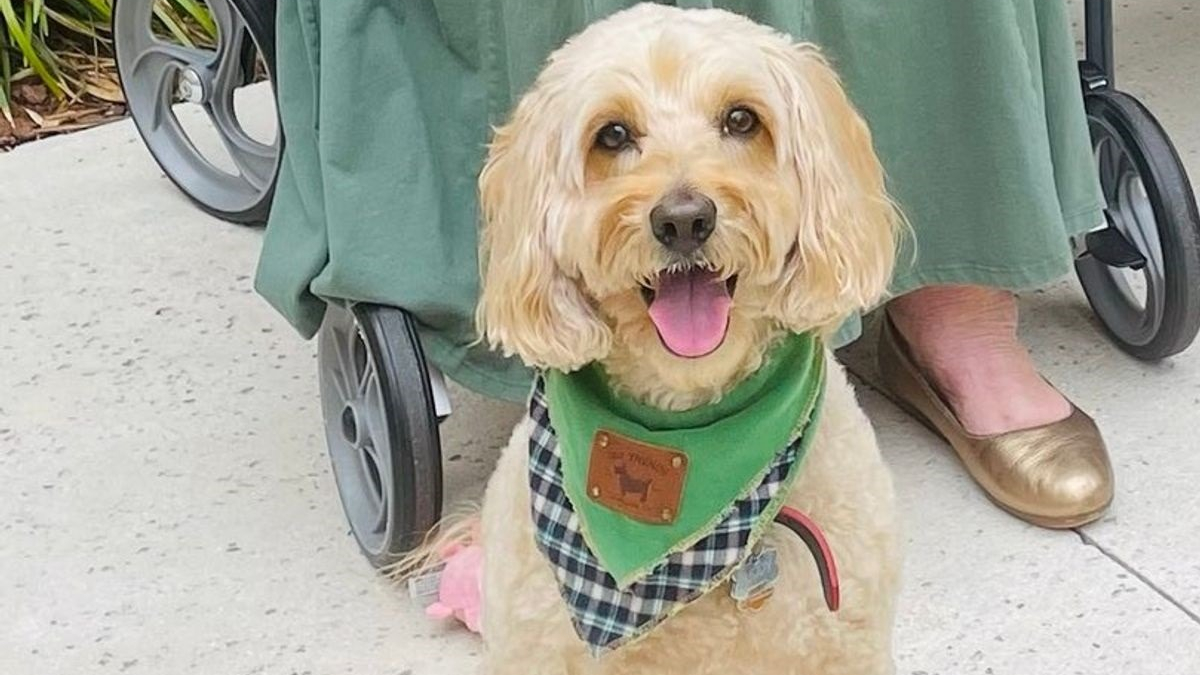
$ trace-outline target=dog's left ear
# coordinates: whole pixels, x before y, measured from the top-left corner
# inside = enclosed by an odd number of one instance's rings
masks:
[[[851,313],[870,308],[882,298],[891,279],[902,218],[886,191],[883,169],[873,148],[868,127],[847,96],[835,72],[814,46],[789,44],[768,54],[771,73],[783,96],[782,133],[776,133],[777,155],[797,179],[799,220],[795,242],[785,272],[786,281],[773,302],[772,313],[794,329],[807,329],[814,326],[833,327]]]

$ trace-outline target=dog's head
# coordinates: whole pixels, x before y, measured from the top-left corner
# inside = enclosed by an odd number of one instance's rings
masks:
[[[497,130],[480,181],[484,228],[481,256],[484,274],[478,319],[485,339],[535,366],[570,370],[594,360],[623,358],[652,380],[685,371],[718,379],[759,356],[772,331],[824,329],[879,300],[891,275],[898,220],[866,127],[819,51],[731,13],[643,5],[594,24],[555,52],[508,122]]]

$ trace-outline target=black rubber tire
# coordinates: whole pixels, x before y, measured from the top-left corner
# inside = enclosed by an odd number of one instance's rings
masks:
[[[273,90],[276,86],[275,20],[276,0],[229,0],[245,22],[257,49],[262,55]],[[189,200],[206,213],[227,222],[249,225],[264,225],[268,219],[278,176],[278,163],[269,185],[257,203],[245,209],[233,211],[219,209],[196,197],[185,182],[178,179],[164,162],[155,157],[165,174]],[[116,18],[119,4],[154,2],[154,0],[113,0],[112,17]],[[281,125],[277,123],[279,137],[279,152],[281,157],[285,144]],[[118,63],[121,57],[121,44],[114,39],[114,55]],[[143,141],[153,153],[140,124],[134,124]]]
[[[1107,333],[1122,350],[1141,360],[1156,361],[1178,354],[1192,344],[1200,328],[1200,219],[1191,186],[1183,166],[1165,131],[1145,106],[1128,94],[1113,90],[1100,90],[1085,95],[1085,105],[1095,144],[1097,124],[1106,124],[1123,143],[1140,176],[1153,212],[1163,256],[1163,312],[1150,339],[1136,344],[1123,338],[1102,320]],[[1086,255],[1076,260],[1076,269],[1088,299],[1095,309],[1100,302],[1111,302],[1113,298],[1100,296],[1112,290],[1109,272],[1100,261]]]
[[[374,442],[391,480],[384,482],[386,524],[371,531],[352,515],[362,483],[336,461],[341,402],[333,400],[325,379],[333,363],[329,363],[332,334],[346,309],[337,305],[330,305],[319,335],[322,384],[322,399],[330,456],[333,461],[340,497],[354,536],[364,556],[377,568],[394,563],[420,543],[440,518],[442,502],[442,470],[439,428],[426,364],[413,319],[404,311],[394,307],[357,302],[350,309],[357,332],[374,364],[382,407],[380,429]]]

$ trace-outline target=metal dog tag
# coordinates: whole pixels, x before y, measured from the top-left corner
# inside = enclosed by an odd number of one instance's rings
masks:
[[[777,552],[773,547],[764,546],[756,548],[733,574],[730,589],[730,593],[739,610],[752,612],[760,610],[772,595],[779,574]]]

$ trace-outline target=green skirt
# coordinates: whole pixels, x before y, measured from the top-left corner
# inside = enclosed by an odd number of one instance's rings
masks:
[[[630,5],[634,0],[338,0],[294,0],[278,6],[278,102],[287,145],[256,279],[257,290],[307,338],[317,331],[327,299],[373,301],[404,307],[417,317],[426,355],[455,381],[489,395],[517,399],[527,394],[529,374],[517,363],[488,352],[474,342],[473,309],[478,292],[476,183],[490,124],[501,122],[550,51],[588,23]],[[1102,204],[1089,147],[1066,4],[1060,0],[909,0],[900,3],[871,0],[677,0],[677,6],[727,8],[824,47],[871,126],[894,195],[914,227],[916,254],[902,253],[892,288],[898,293],[929,284],[968,283],[1019,289],[1043,284],[1070,271],[1068,237],[1100,223]],[[842,334],[853,339],[858,322],[852,322]]]

